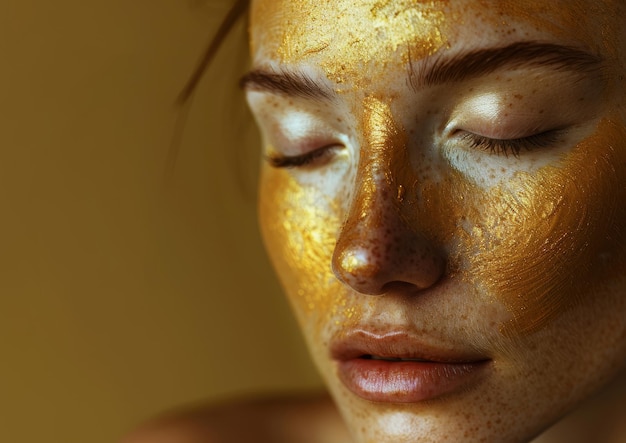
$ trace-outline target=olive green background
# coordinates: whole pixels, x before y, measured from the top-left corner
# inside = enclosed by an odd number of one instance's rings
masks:
[[[0,2],[0,104],[1,108],[0,191],[0,442],[104,443],[116,441],[124,431],[158,412],[183,404],[245,394],[319,386],[319,381],[306,356],[301,339],[262,249],[256,226],[255,191],[258,142],[235,82],[246,66],[244,22],[239,24],[202,82],[188,117],[174,165],[167,157],[180,109],[175,106],[176,98],[228,6],[224,1],[156,0],[109,0],[101,2],[70,0],[11,0]]]

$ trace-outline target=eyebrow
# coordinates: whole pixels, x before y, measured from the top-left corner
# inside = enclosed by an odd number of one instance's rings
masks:
[[[416,90],[423,86],[431,86],[463,81],[472,78],[483,76],[505,68],[511,70],[526,67],[544,67],[554,69],[558,71],[570,71],[580,73],[591,73],[600,69],[603,58],[574,47],[555,44],[527,41],[514,43],[503,47],[480,49],[449,57],[434,57],[430,63],[421,64],[417,70],[413,63],[409,63],[409,81],[412,88]]]
[[[502,47],[479,49],[447,57],[443,55],[417,65],[411,62],[409,51],[408,82],[412,89],[416,91],[425,86],[432,86],[462,81],[486,75],[505,68],[510,70],[526,67],[545,67],[561,71],[570,71],[580,73],[590,73],[599,71],[603,61],[601,57],[570,46],[530,41],[522,41]],[[243,89],[318,100],[332,99],[335,94],[327,87],[318,83],[309,76],[299,71],[282,70],[278,72],[261,69],[254,69],[241,78],[240,85]]]
[[[242,88],[247,90],[267,92],[282,95],[293,96],[316,100],[325,99],[332,99],[333,95],[329,89],[314,81],[311,77],[304,73],[297,71],[286,71],[274,72],[261,69],[254,69],[241,78],[239,83]]]

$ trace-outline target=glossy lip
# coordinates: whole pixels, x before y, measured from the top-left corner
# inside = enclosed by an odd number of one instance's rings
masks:
[[[483,355],[458,349],[446,349],[442,346],[431,346],[413,334],[402,330],[376,333],[361,329],[356,329],[344,334],[331,342],[331,357],[336,361],[339,378],[352,393],[366,400],[389,403],[412,403],[428,400],[469,388],[482,380],[486,375],[490,366],[491,360]]]

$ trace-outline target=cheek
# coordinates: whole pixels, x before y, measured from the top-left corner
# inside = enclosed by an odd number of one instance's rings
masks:
[[[460,180],[447,198],[454,202],[460,217],[468,220],[458,234],[460,255],[463,260],[464,277],[476,287],[484,289],[510,310],[512,320],[501,328],[504,334],[531,333],[544,326],[569,307],[592,301],[593,295],[602,284],[625,270],[624,231],[626,227],[626,209],[622,203],[626,197],[626,133],[622,127],[605,120],[599,126],[595,134],[580,144],[556,166],[546,166],[533,173],[520,173],[512,180],[485,193]]]
[[[303,185],[294,179],[288,171],[266,168],[262,172],[259,213],[261,228],[266,247],[299,321],[306,331],[312,328],[318,334],[331,320],[338,321],[349,321],[357,316],[354,306],[349,306],[340,283],[336,279],[331,269],[331,261],[340,225],[337,205],[322,192],[311,185]]]

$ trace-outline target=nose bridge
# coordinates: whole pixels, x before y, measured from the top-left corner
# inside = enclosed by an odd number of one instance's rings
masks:
[[[412,212],[417,208],[408,201],[410,196],[405,195],[406,183],[410,183],[412,175],[406,135],[403,129],[395,123],[389,104],[373,98],[364,100],[362,131],[363,136],[354,194],[348,214],[339,236],[333,256],[333,270],[338,278],[361,293],[370,294],[382,294],[390,288],[389,283],[395,283],[394,287],[401,283],[414,289],[428,286],[438,279],[441,273],[442,261],[428,244],[424,243],[416,231],[416,218]]]
[[[405,133],[394,121],[389,104],[374,98],[364,99],[362,130],[363,138],[356,178],[355,192],[346,223],[346,229],[357,229],[361,231],[369,231],[383,229],[383,224],[399,217],[402,209],[407,172],[410,171],[406,137]]]

